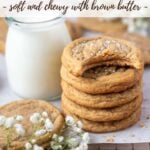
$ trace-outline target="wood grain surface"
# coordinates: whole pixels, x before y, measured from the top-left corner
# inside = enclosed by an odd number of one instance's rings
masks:
[[[143,144],[90,144],[89,146],[89,150],[150,150],[150,144],[149,143],[145,143]]]

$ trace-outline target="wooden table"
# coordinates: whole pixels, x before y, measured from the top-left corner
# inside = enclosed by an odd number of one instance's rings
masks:
[[[150,150],[150,143],[146,143],[142,144],[90,144],[89,146],[89,150]]]

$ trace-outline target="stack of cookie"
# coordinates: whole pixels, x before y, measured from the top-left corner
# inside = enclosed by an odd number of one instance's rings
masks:
[[[132,44],[127,41],[105,36],[101,37],[95,38],[84,38],[76,40],[69,44],[64,50],[62,57],[62,61],[61,74],[62,82],[61,82],[63,91],[62,98],[62,109],[65,115],[71,115],[77,120],[81,120],[83,123],[83,129],[93,132],[107,132],[119,130],[126,128],[132,125],[138,121],[140,116],[142,99],[142,85],[143,62],[141,54],[139,49],[138,49]]]

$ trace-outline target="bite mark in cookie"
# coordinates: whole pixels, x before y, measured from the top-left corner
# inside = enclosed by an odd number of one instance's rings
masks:
[[[139,70],[143,68],[143,61],[140,50],[134,46],[134,45],[129,42],[122,40],[105,36],[101,37],[93,38],[82,38],[74,41],[69,44],[64,50],[62,57],[62,64],[66,67],[69,72],[76,76],[82,76],[85,71],[95,66],[99,66],[102,62],[104,65],[106,61],[110,61],[114,65],[118,64],[121,66],[129,66],[136,69],[140,69]]]
[[[61,68],[61,78],[66,82],[80,91],[91,94],[96,94],[113,93],[120,92],[128,89],[135,85],[140,79],[141,81],[142,71],[127,67],[109,66],[99,66],[85,71],[82,77],[77,77],[73,75],[63,66]]]

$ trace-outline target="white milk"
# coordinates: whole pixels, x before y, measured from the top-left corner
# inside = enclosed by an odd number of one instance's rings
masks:
[[[26,25],[22,26],[21,23],[19,28],[14,25],[10,25],[7,38],[6,49],[6,61],[8,74],[8,78],[11,86],[13,90],[21,96],[28,98],[52,99],[59,96],[61,92],[60,83],[60,71],[61,59],[60,59],[63,49],[70,41],[70,37],[67,28],[62,20],[58,22],[50,25],[43,25],[39,27],[35,27],[27,28],[25,27],[30,27],[30,25]]]

